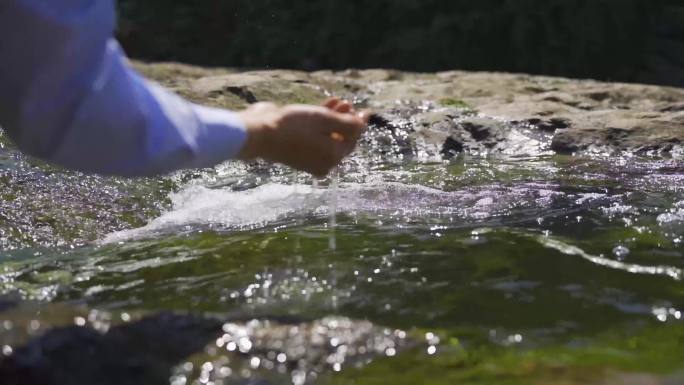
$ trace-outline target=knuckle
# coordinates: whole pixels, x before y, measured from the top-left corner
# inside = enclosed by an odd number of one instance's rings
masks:
[[[254,104],[250,107],[250,108],[257,111],[268,111],[272,110],[276,108],[275,104],[271,102],[258,102]]]

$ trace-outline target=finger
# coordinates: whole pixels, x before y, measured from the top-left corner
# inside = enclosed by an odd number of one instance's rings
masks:
[[[358,114],[354,113],[355,114],[347,114],[337,115],[341,118],[336,127],[335,132],[342,134],[347,141],[356,142],[365,131],[366,131],[368,123],[369,115],[365,113]]]
[[[358,112],[356,115],[363,121],[365,125],[368,125],[371,117],[372,116],[372,112],[368,110],[365,110]]]
[[[258,102],[253,104],[249,107],[249,108],[254,111],[262,112],[262,113],[266,111],[270,111],[278,107],[274,103],[268,102]]]
[[[350,113],[353,109],[352,105],[348,101],[344,100],[346,101],[340,101],[333,110],[339,113],[343,113],[345,114]]]
[[[335,110],[338,105],[339,105],[341,101],[339,98],[335,97],[330,97],[332,98],[328,98],[323,104],[323,106],[332,110]]]

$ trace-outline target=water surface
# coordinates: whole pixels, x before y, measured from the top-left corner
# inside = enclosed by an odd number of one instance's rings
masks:
[[[620,154],[554,155],[548,151],[548,138],[518,126],[508,153],[463,154],[444,160],[437,149],[423,144],[408,152],[396,141],[381,141],[372,131],[354,156],[340,168],[336,189],[330,189],[331,179],[316,181],[304,174],[261,164],[227,163],[210,170],[183,172],[159,179],[127,180],[89,176],[59,170],[19,155],[8,143],[0,152],[0,294],[0,342],[7,356],[54,326],[75,324],[103,331],[164,311],[219,319],[219,336],[172,360],[170,383],[232,383],[259,378],[275,383],[412,383],[429,380],[435,383],[552,383],[559,377],[570,383],[600,383],[605,378],[629,378],[629,372],[668,377],[684,370],[684,298],[684,162],[676,156],[641,158]]]

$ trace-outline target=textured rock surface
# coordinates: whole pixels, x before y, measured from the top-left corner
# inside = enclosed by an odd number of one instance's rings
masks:
[[[541,134],[552,134],[551,150],[561,153],[572,153],[597,146],[618,150],[641,152],[670,150],[684,139],[684,89],[512,74],[494,73],[475,73],[455,71],[426,74],[406,73],[390,70],[350,70],[338,72],[324,71],[310,73],[284,70],[243,72],[224,70],[208,70],[175,64],[137,64],[142,71],[195,101],[228,108],[240,108],[257,101],[274,101],[280,103],[318,103],[331,94],[349,98],[394,122],[399,118],[405,119],[406,144],[418,137],[441,141],[447,153],[471,150],[505,150],[510,130],[515,127],[534,128]]]

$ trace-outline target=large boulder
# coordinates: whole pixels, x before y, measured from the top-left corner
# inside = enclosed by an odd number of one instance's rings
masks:
[[[684,89],[665,87],[501,73],[452,71],[427,74],[382,70],[359,70],[306,72],[281,70],[263,71],[211,70],[172,64],[136,64],[140,70],[197,102],[229,108],[240,108],[258,101],[274,101],[278,103],[319,103],[328,95],[337,95],[354,101],[360,108],[368,108],[378,114],[371,129],[381,132],[374,139],[388,151],[394,151],[405,155],[415,153],[420,143],[436,144],[447,157],[462,151],[507,151],[511,148],[522,148],[520,132],[540,140],[550,139],[550,148],[559,153],[571,153],[595,148],[634,152],[668,152],[684,139]]]

